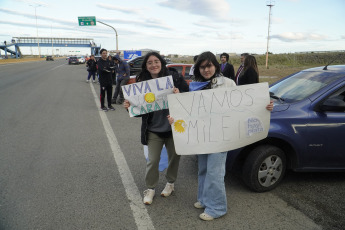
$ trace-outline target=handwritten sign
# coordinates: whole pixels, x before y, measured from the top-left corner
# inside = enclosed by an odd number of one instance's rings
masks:
[[[168,95],[169,107],[170,115],[176,120],[172,125],[173,134],[176,152],[180,155],[199,154],[207,154],[227,151],[245,146],[267,137],[270,121],[270,113],[266,108],[270,101],[268,87],[267,83],[254,84],[227,88],[223,88]]]
[[[173,93],[173,80],[171,75],[166,77],[162,77],[145,81],[122,86],[124,98],[130,102],[129,113],[130,117],[132,117],[152,112],[169,108],[168,104],[167,95]]]

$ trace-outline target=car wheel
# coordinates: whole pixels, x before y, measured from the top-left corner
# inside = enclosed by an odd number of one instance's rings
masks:
[[[253,190],[257,192],[263,192],[271,190],[275,188],[279,184],[283,177],[285,173],[286,167],[286,160],[285,153],[279,148],[274,146],[268,145],[264,145],[255,148],[251,151],[246,160],[243,166],[243,170],[242,174],[244,182]]]

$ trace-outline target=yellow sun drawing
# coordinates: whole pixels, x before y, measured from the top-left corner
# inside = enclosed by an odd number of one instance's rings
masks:
[[[185,132],[185,129],[187,126],[184,120],[176,120],[178,121],[174,122],[174,130],[177,132],[181,133]]]
[[[144,98],[147,103],[151,103],[155,101],[155,94],[153,93],[146,93],[144,97]]]

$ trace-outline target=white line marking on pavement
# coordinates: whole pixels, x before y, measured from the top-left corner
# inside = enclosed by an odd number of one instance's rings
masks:
[[[66,65],[67,64],[64,64],[57,66],[51,69],[52,70],[54,70],[62,66]]]
[[[124,186],[129,203],[132,210],[133,214],[138,230],[154,229],[152,221],[143,202],[138,188],[135,183],[135,182],[125,158],[123,153],[121,150],[116,137],[110,124],[105,112],[100,110],[99,112],[111,149],[121,177],[122,182]],[[100,108],[100,104],[99,99],[94,88],[93,84],[90,84],[91,90],[93,94],[97,108]]]

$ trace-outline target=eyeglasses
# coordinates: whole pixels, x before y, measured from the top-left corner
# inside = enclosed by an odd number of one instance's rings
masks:
[[[158,60],[156,60],[152,62],[153,61],[150,61],[145,64],[150,65],[162,63]]]
[[[206,68],[210,68],[214,66],[212,63],[209,63],[203,66],[199,66],[199,70],[200,69],[204,71]]]

